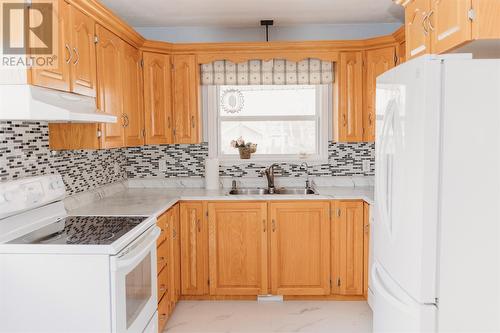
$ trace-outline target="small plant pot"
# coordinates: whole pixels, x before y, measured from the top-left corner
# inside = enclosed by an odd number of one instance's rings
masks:
[[[252,150],[250,147],[239,147],[238,150],[239,150],[239,154],[241,159],[249,159],[251,158]]]

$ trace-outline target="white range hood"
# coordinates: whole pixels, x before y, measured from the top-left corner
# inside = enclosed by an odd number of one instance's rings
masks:
[[[95,98],[26,84],[0,84],[0,120],[36,120],[54,122],[68,122],[93,123],[97,122],[114,123],[117,121],[117,117],[100,111],[96,107]]]

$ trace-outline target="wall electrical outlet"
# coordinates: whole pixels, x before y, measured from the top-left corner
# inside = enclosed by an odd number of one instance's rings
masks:
[[[121,169],[120,166],[116,161],[113,165],[113,170],[115,174],[119,174],[121,173]]]
[[[363,172],[369,172],[371,168],[370,161],[371,160],[363,160],[362,163],[362,168]]]
[[[166,159],[161,159],[158,161],[158,165],[159,171],[161,171],[162,172],[167,171],[167,163]]]

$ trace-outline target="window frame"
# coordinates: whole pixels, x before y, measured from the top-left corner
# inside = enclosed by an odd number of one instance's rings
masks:
[[[332,84],[320,84],[316,86],[316,114],[313,116],[256,116],[242,117],[220,116],[219,103],[219,93],[221,89],[219,85],[206,85],[202,92],[202,101],[205,119],[208,119],[206,128],[208,135],[206,138],[208,142],[209,154],[209,158],[218,158],[222,165],[230,165],[246,163],[264,162],[295,162],[299,163],[306,162],[321,164],[328,163],[328,147],[330,135],[330,115],[332,91]],[[252,155],[251,159],[246,160],[240,159],[238,153],[232,154],[221,154],[220,149],[220,124],[221,118],[228,120],[260,120],[264,119],[268,120],[273,118],[280,120],[315,120],[317,124],[317,141],[318,153],[309,155],[305,159],[296,154],[282,154]]]

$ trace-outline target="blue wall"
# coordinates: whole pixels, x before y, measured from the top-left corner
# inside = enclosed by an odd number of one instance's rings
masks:
[[[402,23],[371,23],[367,24],[324,24],[270,27],[270,41],[330,40],[364,39],[390,34],[400,27]],[[138,32],[148,39],[180,43],[201,42],[230,42],[265,41],[265,31],[263,27],[250,27],[246,28],[236,27],[199,27],[187,26],[185,27],[134,27]]]

